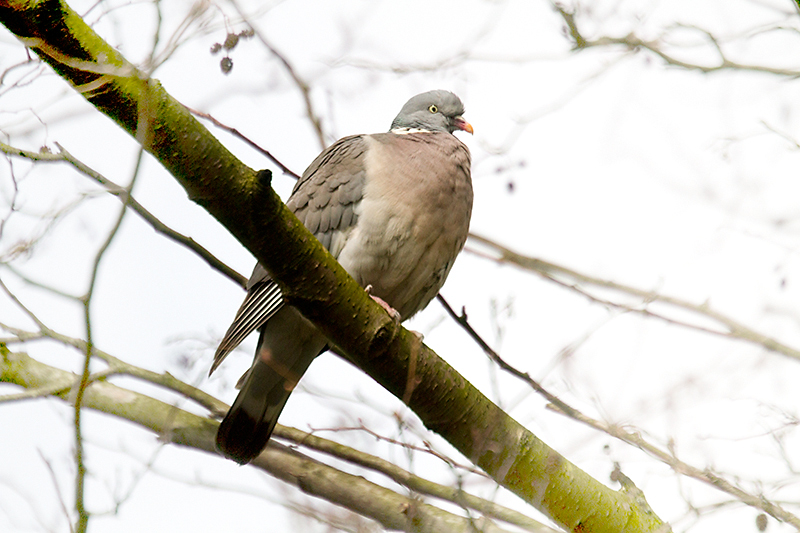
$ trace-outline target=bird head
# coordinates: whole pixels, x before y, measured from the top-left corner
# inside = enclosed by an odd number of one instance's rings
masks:
[[[465,131],[472,134],[474,129],[462,116],[464,112],[464,105],[458,97],[451,92],[443,90],[433,90],[415,96],[408,100],[392,123],[391,129],[405,128],[425,130],[435,132],[439,131],[452,133],[457,130]]]

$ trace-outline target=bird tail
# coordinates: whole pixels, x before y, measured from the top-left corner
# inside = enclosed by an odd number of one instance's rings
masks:
[[[240,464],[246,464],[259,455],[266,445],[274,429],[278,419],[291,393],[296,380],[291,380],[279,374],[265,363],[257,359],[253,366],[244,377],[244,383],[234,403],[221,423],[217,433],[216,443],[219,450],[226,456]]]
[[[315,357],[325,349],[326,339],[294,308],[285,306],[268,321],[262,329],[257,352],[253,365],[241,380],[241,389],[231,408],[223,420],[217,432],[217,447],[224,455],[241,464],[246,464],[259,455],[266,445],[275,427],[278,418],[292,391]]]

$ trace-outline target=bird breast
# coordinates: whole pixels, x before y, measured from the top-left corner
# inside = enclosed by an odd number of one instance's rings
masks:
[[[473,196],[470,175],[470,156],[466,146],[449,133],[417,133],[402,135],[387,133],[365,137],[370,146],[366,153],[365,168],[367,177],[362,200],[355,207],[358,220],[339,256],[339,262],[363,286],[372,285],[374,294],[382,298],[399,312],[405,320],[424,307],[437,294],[466,240],[470,220]]]

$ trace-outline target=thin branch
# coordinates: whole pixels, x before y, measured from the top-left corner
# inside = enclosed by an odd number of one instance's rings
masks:
[[[536,258],[521,255],[493,241],[471,233],[470,239],[489,247],[496,255],[488,255],[478,252],[474,253],[498,262],[511,264],[532,272],[603,304],[647,316],[655,317],[668,322],[699,331],[742,340],[758,345],[796,360],[800,360],[800,350],[790,347],[735,320],[713,309],[706,303],[698,305],[679,298],[662,295],[656,292],[643,290],[611,281],[589,276],[567,268]],[[654,302],[661,303],[709,319],[723,327],[727,331],[719,331],[698,325],[673,319],[652,311],[645,307]],[[580,285],[593,286],[626,294],[642,299],[643,307],[634,307],[598,298],[586,292]]]
[[[2,266],[21,280],[27,284],[51,293],[57,296],[70,300],[79,301],[79,297],[65,291],[36,280],[32,279],[11,264],[5,262]]]
[[[366,433],[377,440],[381,441],[404,448],[405,450],[426,453],[440,460],[452,469],[457,469],[492,480],[492,478],[479,469],[458,462],[444,454],[434,449],[429,442],[424,442],[425,446],[423,447],[400,441],[380,434],[362,424],[354,427],[316,428],[311,428],[313,432],[329,431],[330,432],[344,432],[357,431]]]
[[[378,521],[387,529],[407,529],[410,523],[415,531],[428,532],[449,531],[469,533],[476,524],[481,531],[500,533],[505,531],[486,519],[473,520],[455,515],[368,481],[362,477],[345,473],[272,441],[265,452],[254,461],[253,465],[288,483],[301,485],[306,493],[320,497]],[[131,390],[118,387],[107,382],[97,382],[86,390],[84,406],[125,419],[156,432],[167,441],[215,454],[214,439],[217,424],[211,421]],[[38,362],[21,353],[7,353],[0,361],[0,377],[21,386],[40,389],[47,386],[49,381],[74,381],[74,374]],[[553,533],[552,529],[544,527],[528,530],[544,533]],[[127,401],[120,404],[119,397],[125,397]],[[64,394],[57,394],[62,400],[68,397]],[[8,371],[13,367],[13,377]]]
[[[320,145],[320,149],[324,149],[327,145],[325,135],[322,128],[321,121],[314,107],[310,94],[311,90],[309,86],[285,55],[280,52],[269,42],[261,31],[255,26],[248,22],[248,26],[252,29],[255,35],[261,42],[279,61],[283,66],[299,90],[305,104],[306,114],[312,125]],[[242,10],[238,3],[234,1],[233,5],[243,20],[248,21],[247,15]]]
[[[508,363],[493,349],[488,344],[469,324],[465,309],[463,307],[460,315],[455,312],[441,294],[437,294],[437,298],[447,312],[469,335],[481,348],[500,368],[528,384],[531,388],[544,397],[551,403],[555,405],[562,411],[567,414],[575,412],[576,416],[579,412],[548,391],[526,372],[523,372]]]
[[[800,518],[788,512],[779,505],[768,500],[762,495],[749,493],[737,487],[722,477],[708,470],[694,467],[678,459],[673,452],[665,451],[646,441],[639,433],[626,431],[622,427],[597,420],[584,414],[548,391],[528,374],[508,364],[495,352],[471,326],[463,309],[461,315],[457,315],[441,295],[436,295],[448,313],[502,369],[520,379],[549,401],[548,408],[633,446],[658,459],[679,474],[695,479],[733,496],[743,503],[766,512],[777,519],[792,524],[800,530]]]
[[[123,204],[132,209],[156,231],[177,242],[192,251],[203,259],[207,264],[227,277],[242,287],[246,285],[247,279],[217,258],[209,251],[193,239],[178,232],[167,226],[132,197],[130,191],[118,185],[92,169],[74,157],[62,147],[57,145],[62,152],[64,160],[89,177],[101,184],[111,193],[119,197]]]
[[[70,529],[70,533],[75,531],[71,522],[71,518],[66,506],[55,472],[49,460],[45,458],[41,450],[38,450],[39,455],[46,467],[50,476],[61,509],[65,516]]]
[[[730,60],[724,54],[717,39],[707,31],[702,30],[706,35],[721,57],[716,65],[704,65],[683,61],[663,51],[658,41],[644,41],[632,33],[622,37],[613,37],[605,36],[594,39],[588,39],[581,32],[575,19],[575,12],[567,10],[564,6],[556,2],[553,5],[555,11],[561,16],[567,27],[567,31],[572,41],[574,50],[580,50],[597,47],[621,46],[632,52],[646,50],[660,57],[667,64],[689,70],[695,70],[706,73],[728,70],[757,72],[777,75],[792,78],[800,77],[800,70],[771,67],[755,64],[745,64]]]
[[[229,406],[205,392],[182,381],[167,373],[161,374],[132,365],[105,352],[93,345],[92,350],[92,356],[102,360],[109,366],[105,375],[125,375],[141,379],[177,393],[186,398],[194,401],[214,415],[222,415],[228,410]],[[0,328],[14,335],[16,339],[4,339],[4,343],[8,344],[29,342],[39,340],[50,339],[76,350],[80,353],[87,353],[87,344],[85,340],[64,335],[48,328],[43,329],[38,332],[30,332],[0,323]],[[66,390],[72,387],[74,383],[66,386],[62,389],[54,391]]]
[[[74,380],[69,380],[69,382],[61,383],[57,383],[46,387],[30,389],[17,393],[4,395],[0,396],[0,403],[8,403],[45,397],[52,396],[71,389],[74,384]]]
[[[283,173],[295,179],[299,179],[300,175],[293,171],[278,159],[269,151],[259,145],[248,137],[243,134],[237,129],[227,125],[218,120],[211,115],[191,108],[186,107],[192,114],[208,120],[218,127],[226,131],[255,149],[269,159],[279,167]]]
[[[795,138],[788,133],[784,131],[778,129],[777,127],[773,126],[764,120],[760,120],[761,124],[770,131],[776,134],[794,146],[795,148],[800,149],[800,142]]]
[[[4,143],[0,142],[0,152],[36,161],[47,162],[65,162],[71,165],[83,174],[105,187],[108,192],[116,196],[128,207],[133,210],[157,232],[177,242],[200,256],[207,264],[233,281],[239,286],[244,287],[247,279],[217,258],[209,251],[193,239],[174,230],[166,225],[139,203],[126,189],[115,183],[76,158],[60,145],[56,143],[60,153],[29,151],[13,147]]]
[[[282,438],[287,438],[300,445],[329,455],[380,473],[397,483],[420,494],[431,496],[477,511],[486,516],[498,519],[530,531],[553,531],[540,523],[522,514],[485,499],[467,493],[460,489],[439,484],[415,475],[384,459],[355,450],[349,447],[294,428],[283,426],[274,434]],[[378,434],[363,425],[356,428],[339,428],[330,431],[344,431],[353,430],[364,431],[378,439],[409,447],[409,445],[392,440]],[[460,467],[480,476],[491,479],[482,472],[460,465]],[[431,449],[412,447],[417,450],[432,453]],[[450,465],[455,464],[448,458],[443,458]]]
[[[0,278],[0,287],[13,302],[33,321],[42,333],[50,333],[51,331],[32,311],[27,308],[5,284]]]
[[[732,496],[743,503],[763,511],[779,520],[793,525],[796,529],[800,530],[800,518],[784,509],[776,503],[770,501],[761,494],[750,494],[708,469],[702,469],[692,466],[676,457],[673,451],[665,451],[646,441],[639,433],[627,431],[620,426],[600,421],[584,415],[575,409],[571,409],[569,413],[563,411],[552,403],[549,408],[625,442],[638,448],[669,466],[677,473],[700,481]]]
[[[75,457],[76,468],[75,497],[75,505],[78,516],[75,528],[78,533],[83,533],[87,532],[90,515],[85,505],[85,481],[87,470],[84,458],[84,453],[82,431],[82,413],[83,401],[86,390],[91,382],[90,366],[93,352],[93,342],[91,312],[91,305],[100,265],[109,247],[117,235],[126,214],[131,192],[138,175],[144,150],[140,146],[131,184],[125,190],[124,201],[114,224],[110,230],[106,239],[97,252],[91,270],[90,278],[85,295],[80,298],[83,305],[86,336],[86,343],[84,361],[78,386],[75,392],[74,403]],[[136,138],[143,144],[145,134],[150,129],[139,121]],[[149,125],[149,119],[145,116],[144,121]]]

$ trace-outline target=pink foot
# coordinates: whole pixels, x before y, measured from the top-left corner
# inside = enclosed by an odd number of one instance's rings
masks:
[[[401,316],[398,311],[378,296],[371,294],[372,289],[372,285],[366,285],[365,290],[369,296],[383,308],[398,324],[401,320]]]

